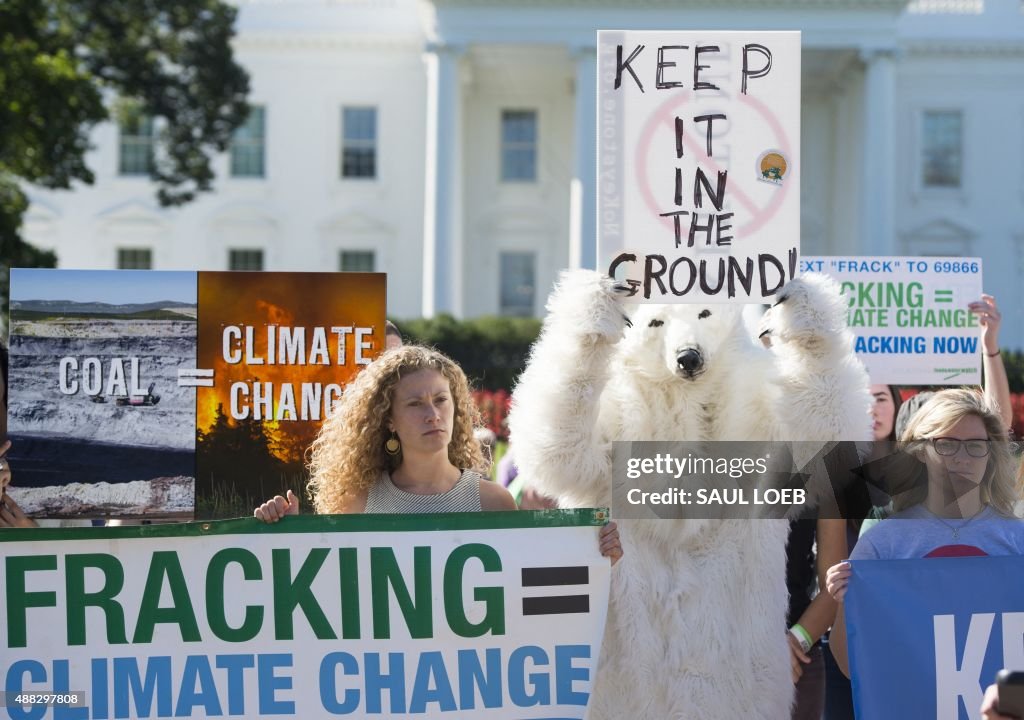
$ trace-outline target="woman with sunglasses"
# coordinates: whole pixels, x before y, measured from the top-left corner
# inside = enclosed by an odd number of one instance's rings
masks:
[[[1015,463],[1009,447],[1006,426],[979,393],[968,389],[951,389],[936,393],[911,419],[900,441],[900,449],[913,459],[916,470],[908,473],[907,489],[892,496],[896,514],[865,533],[854,548],[850,560],[1001,555],[1024,555],[1024,521],[1014,516],[1014,506],[1020,496],[1020,488],[1015,486]],[[827,572],[827,590],[841,604],[851,579],[850,561],[834,564]],[[840,610],[832,630],[831,648],[841,669],[848,675],[844,613]]]

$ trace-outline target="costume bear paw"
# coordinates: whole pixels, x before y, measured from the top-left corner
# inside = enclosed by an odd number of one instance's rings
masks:
[[[759,337],[770,336],[773,344],[778,343],[812,352],[823,351],[831,340],[846,337],[846,307],[838,285],[828,277],[817,273],[806,273],[802,277],[793,279],[782,288],[776,296],[777,302],[763,315],[759,328]]]
[[[616,342],[622,337],[625,326],[630,324],[622,305],[622,299],[629,296],[629,288],[596,271],[579,269],[566,271],[561,274],[555,289],[547,303],[549,326],[546,330],[570,336],[582,336]]]

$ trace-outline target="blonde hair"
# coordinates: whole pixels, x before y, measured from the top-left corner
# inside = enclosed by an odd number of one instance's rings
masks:
[[[966,388],[942,390],[936,393],[911,417],[900,439],[899,448],[920,459],[930,439],[939,437],[966,416],[976,416],[984,425],[990,445],[986,471],[982,481],[980,493],[982,502],[1003,515],[1012,516],[1014,504],[1018,498],[1014,488],[1014,459],[1011,452],[1007,430],[1002,420],[979,392]],[[893,497],[894,508],[898,511],[923,502],[927,494],[926,476],[923,482],[916,482],[913,489]]]
[[[473,431],[480,422],[466,376],[455,362],[436,350],[416,345],[406,345],[386,352],[360,372],[347,387],[311,446],[309,468],[311,477],[307,490],[317,513],[340,513],[350,503],[356,494],[367,491],[379,478],[383,471],[393,472],[402,462],[401,451],[393,457],[385,452],[384,445],[391,435],[388,428],[395,388],[402,377],[424,369],[432,369],[442,374],[449,383],[454,409],[454,421],[448,451],[449,461],[458,468],[479,470],[487,466]]]

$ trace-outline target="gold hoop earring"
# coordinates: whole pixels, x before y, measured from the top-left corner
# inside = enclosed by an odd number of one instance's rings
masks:
[[[396,433],[391,430],[391,437],[385,442],[384,447],[386,453],[392,456],[398,455],[401,449],[401,445]]]

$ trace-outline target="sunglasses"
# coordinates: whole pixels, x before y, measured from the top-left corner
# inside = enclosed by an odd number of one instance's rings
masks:
[[[976,458],[986,457],[989,453],[990,449],[989,441],[985,440],[962,440],[954,438],[941,437],[929,439],[936,453],[941,456],[952,456],[958,453],[962,445],[969,456]]]

